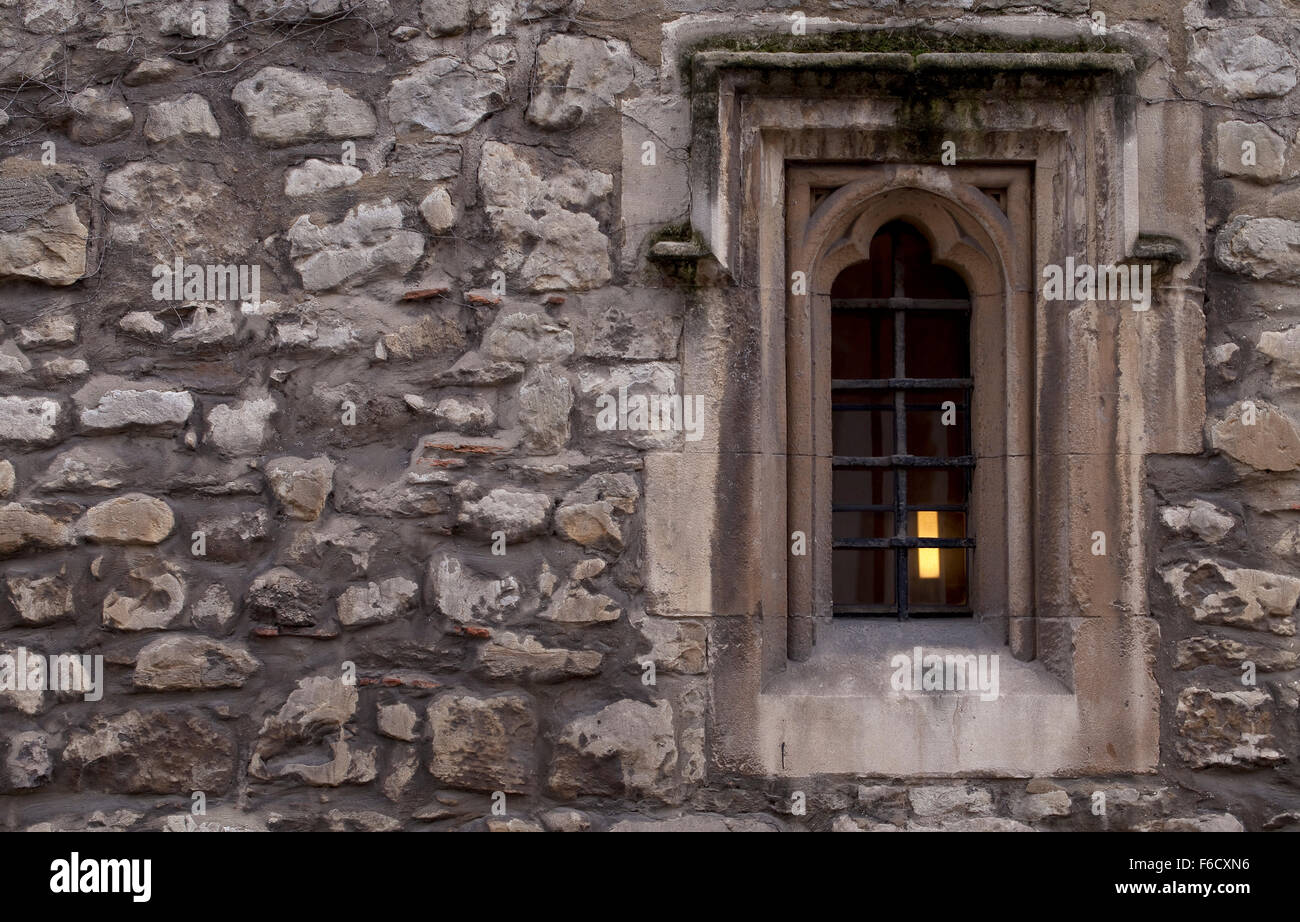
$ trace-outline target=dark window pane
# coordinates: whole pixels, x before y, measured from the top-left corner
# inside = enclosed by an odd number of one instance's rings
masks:
[[[832,442],[834,453],[841,456],[870,457],[888,456],[895,453],[894,416],[891,392],[858,391],[854,392],[838,392],[833,398],[832,427]]]
[[[966,498],[967,473],[965,469],[912,468],[908,471],[907,482],[907,501],[909,505],[923,506],[927,504],[958,504],[964,502]]]
[[[908,603],[909,609],[922,609],[928,606],[943,607],[963,607],[969,604],[967,593],[967,548],[946,548],[938,549],[920,548],[909,550],[909,572]]]
[[[837,506],[856,505],[892,504],[894,500],[893,472],[887,470],[873,469],[837,469],[832,471],[832,488],[833,504]]]
[[[969,409],[967,405],[968,393],[965,389],[946,389],[942,390],[914,390],[907,393],[906,409],[907,453],[925,457],[956,457],[968,455]]]
[[[832,512],[833,520],[832,526],[834,538],[888,538],[894,536],[894,515],[892,511],[874,512],[851,510],[836,510]]]
[[[894,605],[895,555],[894,550],[881,550],[835,549],[832,553],[832,598],[836,606],[873,606],[886,607]]]
[[[933,310],[909,310],[905,316],[905,373],[908,378],[964,378],[970,376],[969,340],[969,314],[963,311]]]
[[[835,379],[872,379],[893,377],[893,312],[886,310],[840,310],[832,312],[831,353],[831,377]]]

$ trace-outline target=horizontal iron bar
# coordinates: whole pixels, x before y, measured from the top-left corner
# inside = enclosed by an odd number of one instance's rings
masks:
[[[957,456],[948,458],[901,455],[870,457],[838,456],[832,457],[832,469],[872,468],[974,468],[976,461],[973,456]]]
[[[889,538],[844,538],[832,540],[832,549],[877,549],[900,548],[966,548],[975,546],[975,538],[936,538],[893,537]]]
[[[967,512],[967,503],[959,504],[908,504],[903,507],[907,511]],[[832,504],[832,512],[846,511],[891,512],[895,509],[894,504]]]
[[[833,605],[832,612],[834,616],[878,617],[898,618],[897,606],[871,606],[849,605]],[[940,608],[929,607],[921,609],[909,609],[907,613],[909,617],[970,617],[973,613],[969,607],[953,606]]]
[[[895,407],[891,404],[847,403],[836,403],[832,402],[832,411],[872,411],[895,412]],[[909,412],[920,411],[931,411],[935,412],[942,411],[947,409],[944,404],[905,404],[905,410]],[[968,409],[967,403],[955,403],[956,410],[963,411]]]
[[[892,298],[832,298],[830,307],[835,311],[880,310],[936,310],[971,311],[971,301],[963,299],[921,299],[902,297]]]
[[[886,379],[835,379],[831,381],[832,390],[887,390],[952,389],[973,387],[973,378],[888,378]]]

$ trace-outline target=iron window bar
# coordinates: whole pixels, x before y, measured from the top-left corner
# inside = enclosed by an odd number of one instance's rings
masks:
[[[969,500],[971,473],[976,463],[973,455],[950,457],[920,456],[903,453],[880,456],[832,456],[832,470],[881,469],[892,471],[894,502],[890,504],[832,504],[832,512],[851,511],[893,512],[894,536],[885,538],[832,538],[832,549],[891,549],[895,554],[894,605],[833,604],[834,615],[894,615],[901,621],[914,617],[970,615],[970,606],[933,605],[909,607],[908,563],[910,550],[922,548],[974,548],[975,538],[921,538],[908,536],[907,515],[920,509],[967,512]],[[889,298],[832,298],[831,311],[891,311],[893,315],[893,377],[882,379],[832,379],[832,391],[893,391],[893,404],[866,404],[860,408],[894,413],[894,441],[897,446],[906,447],[906,417],[908,410],[922,407],[905,403],[906,392],[918,390],[963,390],[962,410],[970,406],[974,378],[912,378],[905,376],[906,318],[908,311],[929,310],[970,312],[972,303],[966,299],[922,299],[897,297]],[[963,469],[967,502],[959,504],[908,504],[907,499],[907,474],[909,469]],[[971,445],[970,413],[963,413],[965,444]],[[832,404],[833,409],[860,409],[856,405]]]

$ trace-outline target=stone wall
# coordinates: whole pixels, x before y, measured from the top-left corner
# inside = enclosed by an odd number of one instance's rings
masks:
[[[0,654],[103,656],[102,699],[72,691],[0,690],[0,828],[503,829],[1256,829],[1300,824],[1296,609],[1300,588],[1300,160],[1300,10],[1282,0],[1118,3],[1105,9],[1106,29],[1156,49],[1141,73],[1143,157],[1190,145],[1204,160],[1150,167],[1171,180],[1142,211],[1143,231],[1172,233],[1191,256],[1178,278],[1205,305],[1206,425],[1202,451],[1149,457],[1151,603],[1162,633],[1155,668],[1163,695],[1160,772],[1136,777],[971,780],[753,777],[710,761],[710,663],[720,641],[707,618],[655,616],[654,588],[679,578],[648,567],[644,464],[682,453],[685,433],[608,430],[598,422],[603,394],[676,394],[687,352],[728,331],[698,329],[700,301],[726,296],[724,275],[647,255],[656,240],[690,249],[688,160],[694,143],[684,62],[693,47],[788,35],[795,20],[784,7],[591,0],[0,0]],[[859,24],[991,24],[1016,40],[1046,40],[1090,22],[1086,1],[908,4],[867,0],[803,5],[812,37]]]

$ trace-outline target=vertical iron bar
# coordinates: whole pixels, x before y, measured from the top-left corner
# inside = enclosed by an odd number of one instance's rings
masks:
[[[900,547],[896,552],[896,601],[900,621],[908,619],[908,550]],[[895,491],[895,533],[897,537],[907,537],[906,507],[907,487],[907,469],[894,467]],[[899,389],[894,392],[895,424],[895,454],[907,455],[906,418],[906,391]],[[905,313],[897,308],[894,312],[894,376],[900,379],[905,377]],[[900,287],[899,268],[896,262],[895,273],[895,292]]]

